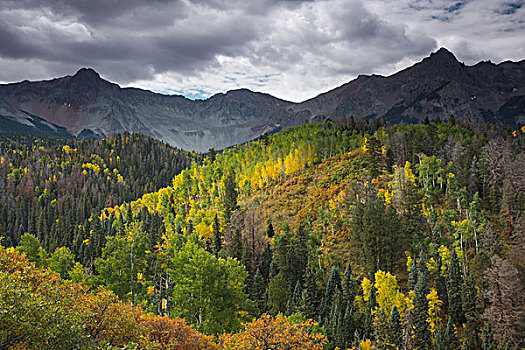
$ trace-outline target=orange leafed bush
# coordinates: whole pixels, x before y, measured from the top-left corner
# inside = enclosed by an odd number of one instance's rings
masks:
[[[225,334],[219,337],[219,345],[225,350],[300,350],[322,350],[324,345],[327,341],[325,336],[321,334],[312,332],[315,323],[312,319],[297,324],[289,321],[286,317],[279,315],[275,317],[265,314],[263,314],[260,318],[250,323],[244,325],[244,330],[234,334]]]
[[[132,343],[143,349],[196,350],[211,350],[216,348],[210,337],[201,334],[186,324],[184,320],[177,318],[173,319],[147,314],[140,307],[120,302],[115,294],[103,288],[93,292],[83,285],[60,279],[60,275],[45,268],[37,268],[24,257],[13,249],[0,246],[0,349],[32,348],[45,349],[88,348],[107,345],[120,348]]]
[[[180,318],[170,318],[163,316],[155,316],[147,314],[143,316],[141,320],[142,325],[148,330],[150,341],[155,343],[159,349],[182,350],[212,350],[217,349],[216,345],[212,342],[211,337],[201,334],[190,326],[186,324],[185,320]]]

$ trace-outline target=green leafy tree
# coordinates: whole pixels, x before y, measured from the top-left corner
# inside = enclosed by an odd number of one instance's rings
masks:
[[[48,260],[48,264],[51,269],[52,270],[60,274],[62,279],[70,279],[70,272],[74,269],[75,265],[74,257],[69,248],[65,247],[60,247],[53,252]]]
[[[228,172],[224,181],[224,190],[223,207],[224,219],[226,224],[230,223],[231,214],[238,208],[237,199],[238,198],[237,185],[235,179],[235,173],[233,169],[229,169],[231,170]]]
[[[42,266],[45,262],[47,254],[40,244],[39,240],[33,235],[29,233],[24,233],[20,240],[20,244],[16,250],[21,253],[25,253],[26,256],[29,261],[34,263],[38,267]]]
[[[137,279],[139,273],[143,273],[146,267],[146,262],[145,253],[149,244],[147,235],[142,229],[140,223],[134,222],[124,224],[120,234],[113,236],[107,238],[107,242],[105,246],[102,250],[102,257],[95,259],[95,265],[103,284],[115,293],[122,300],[127,300],[135,302],[135,298],[138,293],[143,292],[142,283]]]
[[[229,258],[225,259],[217,258],[194,242],[188,241],[178,250],[174,251],[170,259],[170,265],[168,272],[173,285],[171,292],[172,309],[174,315],[184,318],[188,322],[197,326],[199,330],[209,334],[217,334],[231,331],[238,328],[242,321],[240,313],[245,309],[247,296],[242,292],[242,286],[247,274],[243,266],[234,259]]]

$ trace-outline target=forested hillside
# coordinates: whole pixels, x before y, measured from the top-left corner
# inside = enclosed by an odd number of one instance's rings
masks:
[[[174,349],[212,348],[227,349],[373,349],[516,349],[524,345],[524,285],[525,131],[482,125],[474,127],[436,120],[419,125],[393,126],[356,122],[351,118],[339,123],[306,124],[204,157],[180,153],[141,136],[129,135],[108,140],[72,143],[26,139],[2,141],[2,245],[17,247],[1,250],[0,321],[0,345],[52,348],[52,336],[66,343],[66,330],[75,329],[71,342],[80,346],[123,346],[131,343]],[[30,300],[13,303],[21,289],[42,297],[44,308]],[[34,340],[32,329],[17,326],[18,319],[35,324],[47,343]],[[122,334],[112,327],[94,331],[93,318],[130,330]],[[68,316],[50,320],[52,307]],[[75,312],[61,307],[73,298]],[[52,276],[44,286],[34,282],[44,276]]]
[[[199,157],[171,148],[163,143],[147,137],[129,134],[101,140],[82,141],[59,139],[42,139],[30,136],[4,133],[0,133],[0,235],[4,237],[3,245],[19,245],[21,237],[26,232],[36,236],[46,250],[53,251],[58,247],[67,247],[76,255],[80,254],[82,242],[85,235],[95,228],[96,223],[88,219],[92,216],[97,216],[103,208],[135,199],[148,192],[154,191],[170,184],[173,177]]]

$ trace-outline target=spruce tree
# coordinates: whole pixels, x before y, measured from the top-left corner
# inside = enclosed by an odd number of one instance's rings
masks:
[[[434,350],[444,350],[455,349],[459,348],[459,343],[455,333],[455,329],[451,319],[449,316],[448,322],[446,328],[442,323],[440,326],[436,334],[434,345]]]
[[[257,268],[255,276],[254,276],[252,292],[252,298],[255,303],[258,310],[258,316],[263,313],[266,309],[266,290],[264,280],[259,268]]]
[[[341,291],[341,279],[340,274],[338,268],[333,267],[331,271],[330,276],[328,280],[325,294],[324,299],[324,306],[325,318],[329,318],[331,314],[331,310],[334,300],[337,295],[337,293]]]
[[[444,327],[442,323],[438,328],[436,332],[434,346],[434,350],[449,350],[450,348],[450,344],[448,343],[448,339],[446,331],[446,327]]]
[[[251,252],[246,241],[243,241],[242,255],[240,261],[242,265],[244,265],[245,269],[247,273],[247,276],[244,282],[244,291],[246,294],[250,294],[252,287],[254,275],[253,271],[252,258]]]
[[[214,253],[217,258],[219,254],[219,253],[222,248],[222,236],[220,231],[220,227],[217,214],[215,214],[213,225],[214,243]]]
[[[448,312],[452,319],[452,321],[456,326],[460,326],[464,322],[464,317],[462,307],[462,291],[463,279],[460,268],[459,259],[454,249],[452,249],[449,267],[448,272],[447,289],[448,293]]]
[[[301,302],[301,312],[306,318],[311,319],[316,318],[318,312],[319,298],[319,293],[316,282],[316,278],[314,272],[308,267],[305,276],[304,289],[303,287]]]
[[[233,258],[236,258],[239,262],[242,258],[243,254],[243,245],[242,234],[240,230],[239,229],[235,229],[232,241],[230,244],[228,251],[228,255]]]
[[[372,280],[372,286],[371,286],[366,307],[362,315],[363,319],[362,323],[363,333],[363,337],[372,339],[373,337],[374,323],[374,319],[373,312],[377,306],[376,294],[377,290],[374,285],[374,283]]]
[[[272,261],[272,257],[273,253],[271,247],[269,243],[267,243],[267,245],[261,256],[261,262],[260,267],[261,273],[265,281],[268,281],[270,277],[270,273]]]
[[[302,289],[301,284],[298,280],[291,296],[287,304],[287,308],[286,313],[287,315],[291,315],[301,311],[300,310],[302,301]]]
[[[341,291],[337,290],[336,294],[334,295],[330,311],[325,326],[326,331],[328,340],[335,346],[340,347],[342,340],[343,336],[342,331],[342,323],[344,315],[342,308],[343,299]]]
[[[462,287],[462,310],[467,322],[475,323],[479,320],[478,313],[476,307],[476,289],[475,282],[472,277],[467,277],[464,281]]]
[[[420,350],[424,350],[430,347],[431,341],[430,332],[428,328],[429,325],[427,321],[428,315],[428,301],[427,297],[429,290],[427,283],[427,276],[423,271],[419,271],[417,282],[415,288],[415,293],[413,315],[414,324],[415,328],[414,333],[414,348]]]
[[[349,303],[347,302],[353,303],[356,295],[357,295],[358,287],[353,274],[352,271],[350,263],[348,263],[347,267],[345,270],[343,279],[342,284],[342,289],[345,302]]]
[[[401,349],[402,345],[403,332],[402,332],[400,315],[396,305],[394,306],[391,314],[389,328],[389,335],[388,339],[390,344],[397,348]]]
[[[281,273],[279,273],[271,279],[268,290],[268,306],[272,314],[276,314],[280,312],[284,313],[286,311],[287,301],[289,300],[290,294],[289,288],[287,283],[285,279]]]
[[[413,260],[411,265],[408,277],[408,284],[409,290],[414,290],[417,281],[418,271],[415,259]]]
[[[351,348],[356,330],[357,327],[354,312],[353,304],[347,301],[343,321],[342,327],[344,336],[344,348]]]
[[[467,339],[465,343],[468,349],[475,349],[479,348],[478,328],[479,318],[478,313],[476,307],[476,290],[475,283],[472,277],[468,276],[464,281],[462,288],[462,310],[465,317],[467,321],[466,327],[466,331]]]
[[[268,223],[267,227],[266,234],[268,238],[273,238],[275,233],[274,234],[274,230],[273,225],[271,220],[269,220]]]
[[[495,342],[493,336],[492,328],[492,324],[490,322],[484,327],[482,335],[483,335],[482,346],[482,350],[495,350]]]
[[[294,248],[294,255],[295,268],[296,280],[302,284],[304,280],[304,276],[306,269],[308,261],[308,237],[305,229],[303,225],[300,225],[296,233],[295,238],[293,242]]]
[[[498,343],[497,350],[510,350],[512,347],[510,338],[506,332],[500,339]]]

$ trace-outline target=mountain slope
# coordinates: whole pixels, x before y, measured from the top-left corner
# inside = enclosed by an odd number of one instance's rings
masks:
[[[101,78],[94,70],[83,68],[74,75],[48,81],[15,83],[0,86],[0,116],[26,124],[24,117],[29,113],[65,128],[72,134],[81,137],[106,136],[126,131],[142,133],[164,141],[175,147],[203,152],[211,148],[221,149],[259,137],[265,133],[311,121],[323,120],[327,118],[338,119],[343,117],[370,118],[378,117],[393,123],[411,123],[438,116],[446,118],[453,114],[457,120],[484,121],[512,124],[525,123],[525,61],[496,64],[484,61],[472,66],[461,64],[447,49],[441,49],[413,66],[388,77],[364,75],[331,91],[301,103],[292,103],[264,94],[242,89],[214,95],[208,99],[192,101],[181,96],[169,96],[133,88],[122,88]],[[5,124],[0,129],[7,130]]]
[[[378,117],[394,123],[422,121],[426,116],[446,118],[453,114],[458,120],[483,121],[512,124],[525,122],[525,61],[515,62],[506,62],[496,65],[490,62],[481,62],[473,66],[467,66],[457,61],[453,54],[443,48],[415,65],[388,77],[374,75],[370,76],[362,75],[356,79],[329,92],[295,106],[294,110],[296,114],[325,115],[335,119],[350,115],[360,118]]]
[[[0,108],[8,115],[20,114],[20,111],[27,111],[65,128],[74,135],[82,136],[106,136],[127,131],[138,132],[164,141],[172,145],[189,150],[206,151],[210,148],[223,148],[255,138],[280,126],[267,116],[279,115],[279,111],[289,103],[264,94],[256,93],[246,90],[238,90],[216,95],[205,101],[192,101],[180,96],[168,96],[132,88],[121,88],[117,85],[104,80],[93,70],[83,68],[74,75],[43,82],[24,82],[5,85],[0,88]]]

